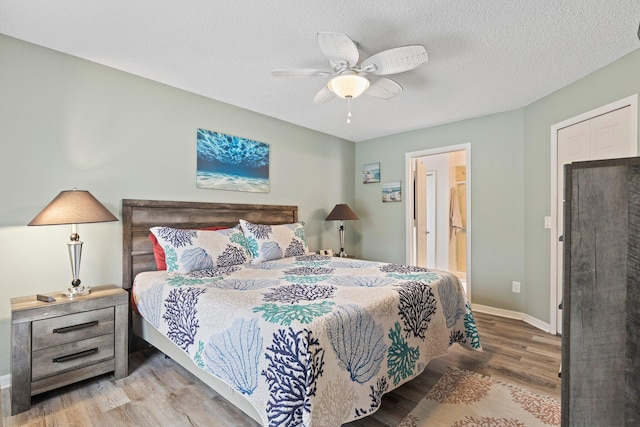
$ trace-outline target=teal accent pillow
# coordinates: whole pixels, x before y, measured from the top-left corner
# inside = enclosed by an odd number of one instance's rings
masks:
[[[183,274],[195,271],[211,269],[218,267],[244,264],[250,261],[251,256],[247,249],[247,243],[241,228],[237,227],[212,231],[208,230],[180,229],[168,227],[154,227],[150,230],[164,250],[167,272]]]
[[[251,255],[251,264],[257,264],[266,261],[289,257],[305,255],[309,252],[303,222],[298,222],[289,224],[275,225],[255,224],[245,220],[240,219],[240,224],[247,242],[247,247]]]

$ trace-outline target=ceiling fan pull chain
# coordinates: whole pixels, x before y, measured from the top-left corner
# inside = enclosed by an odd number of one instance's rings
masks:
[[[347,119],[346,123],[349,124],[351,121],[351,115],[352,117],[351,108],[351,101],[352,97],[351,96],[347,96],[346,98],[347,102]]]

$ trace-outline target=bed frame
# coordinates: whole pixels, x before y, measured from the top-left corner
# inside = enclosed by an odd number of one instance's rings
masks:
[[[176,228],[200,228],[214,226],[224,226],[233,227],[242,219],[256,223],[273,225],[298,222],[298,206],[245,204],[229,204],[197,202],[165,201],[122,199],[123,246],[123,275],[122,288],[130,290],[136,275],[144,271],[156,271],[156,266],[151,242],[148,237],[152,226],[168,226]],[[177,362],[246,414],[262,425],[262,422],[257,412],[243,395],[199,367],[176,345],[158,332],[153,326],[132,311],[131,316],[131,325],[133,333]]]

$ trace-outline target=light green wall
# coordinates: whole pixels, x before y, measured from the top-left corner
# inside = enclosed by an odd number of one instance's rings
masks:
[[[362,142],[356,144],[356,211],[361,219],[358,230],[359,249],[363,257],[401,262],[405,262],[405,203],[383,204],[380,200],[380,185],[361,184],[360,171],[362,163],[381,162],[382,181],[405,180],[405,153],[467,142],[471,143],[472,161],[472,267],[471,282],[473,303],[524,313],[546,323],[550,323],[550,232],[544,228],[544,216],[550,215],[550,129],[552,125],[609,103],[640,92],[640,49],[580,80],[521,109]],[[510,283],[514,280],[522,282],[522,294],[512,294]],[[406,182],[402,188],[406,196]]]
[[[640,92],[640,49],[570,85],[524,108],[525,126],[525,238],[526,243],[524,256],[526,261],[525,278],[527,285],[527,314],[545,321],[550,321],[550,294],[549,290],[550,272],[550,234],[542,231],[543,217],[551,212],[550,177],[551,173],[550,142],[550,130],[551,126],[602,106]]]
[[[510,292],[512,280],[524,281],[524,197],[522,190],[524,182],[523,161],[523,120],[522,111],[518,110],[357,143],[356,148],[356,211],[359,217],[359,250],[364,258],[405,263],[406,245],[405,203],[382,203],[381,198],[381,184],[361,184],[360,171],[362,163],[381,162],[381,182],[402,180],[403,198],[408,196],[405,174],[405,153],[440,147],[471,143],[471,166],[472,252],[471,256],[472,272],[471,282],[473,302],[486,305],[520,311],[524,309],[524,294],[515,294]]]
[[[300,219],[305,221],[311,250],[339,247],[335,224],[323,220],[337,202],[354,203],[354,143],[296,126],[86,61],[0,35],[0,180],[1,184],[0,235],[0,375],[9,374],[10,319],[9,300],[13,297],[64,290],[69,284],[71,275],[66,245],[70,232],[69,226],[27,227],[27,223],[62,190],[75,187],[88,190],[119,217],[122,198],[240,203],[288,204],[299,205]],[[195,187],[196,131],[199,127],[259,140],[271,145],[270,193],[265,194],[199,189]],[[84,284],[121,283],[121,222],[78,226],[84,245],[80,276]]]

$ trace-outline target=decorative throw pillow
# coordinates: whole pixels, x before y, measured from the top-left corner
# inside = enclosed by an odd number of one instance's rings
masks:
[[[168,272],[184,274],[195,271],[211,269],[218,267],[244,264],[250,260],[250,255],[246,248],[246,240],[240,228],[233,228],[214,231],[205,230],[179,229],[168,227],[154,227],[150,230],[164,250],[167,269]]]
[[[252,258],[251,263],[256,264],[265,261],[273,260],[288,257],[304,255],[308,253],[308,247],[304,227],[304,223],[300,222],[280,225],[272,225],[256,224],[240,219],[240,224],[247,242],[247,246]]]
[[[156,269],[159,271],[167,269],[164,250],[153,233],[150,233],[148,237],[152,243],[154,257],[156,264]],[[217,230],[226,229],[229,227],[209,227],[205,228],[202,228],[202,230]]]

